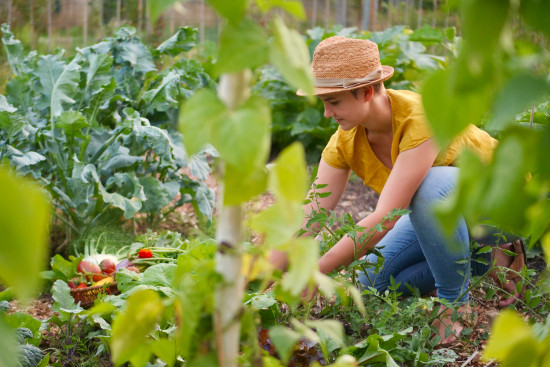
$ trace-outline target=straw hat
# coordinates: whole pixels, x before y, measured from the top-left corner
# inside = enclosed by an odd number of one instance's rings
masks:
[[[368,40],[356,39],[335,36],[326,39],[319,43],[315,50],[311,67],[314,77],[315,95],[321,95],[349,90],[353,90],[387,80],[392,76],[394,71],[393,67],[381,65],[378,47],[376,43]],[[296,94],[302,96],[307,94],[299,89]]]

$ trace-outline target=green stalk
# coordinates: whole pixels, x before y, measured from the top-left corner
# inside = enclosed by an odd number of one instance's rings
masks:
[[[91,159],[89,163],[94,164],[101,156],[112,143],[121,135],[122,131],[123,130],[120,130],[105,142],[98,150]]]

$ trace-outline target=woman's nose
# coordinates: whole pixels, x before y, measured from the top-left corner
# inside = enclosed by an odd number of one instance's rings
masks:
[[[333,116],[334,114],[332,110],[326,105],[324,107],[324,116],[327,118],[329,118]]]

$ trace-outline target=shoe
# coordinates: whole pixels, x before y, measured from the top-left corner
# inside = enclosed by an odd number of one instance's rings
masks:
[[[525,291],[525,286],[522,286],[521,292],[518,292],[517,287],[518,282],[522,281],[522,277],[518,273],[522,270],[526,263],[526,253],[524,245],[522,239],[511,242],[512,247],[511,251],[516,254],[512,262],[508,268],[512,271],[506,273],[507,279],[506,285],[512,282],[513,287],[506,287],[513,292],[508,292],[513,294],[506,298],[499,301],[499,308],[505,308],[516,303],[518,300],[522,299]],[[504,289],[505,285],[503,283],[502,287],[506,292],[506,289]]]

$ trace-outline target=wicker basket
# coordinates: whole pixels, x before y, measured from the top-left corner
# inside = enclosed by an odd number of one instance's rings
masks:
[[[109,295],[116,294],[120,293],[115,282],[99,285],[90,287],[80,288],[71,289],[70,293],[74,299],[76,303],[80,302],[81,307],[86,308],[92,306],[100,293]]]

